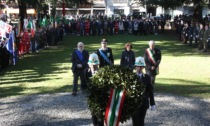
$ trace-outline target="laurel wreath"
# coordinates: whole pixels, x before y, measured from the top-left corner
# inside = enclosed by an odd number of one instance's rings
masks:
[[[124,122],[131,117],[133,113],[137,108],[137,107],[141,105],[143,101],[143,94],[145,87],[138,76],[132,70],[128,68],[123,68],[119,66],[115,65],[113,66],[106,66],[100,69],[97,74],[96,74],[91,78],[89,83],[88,86],[88,95],[87,93],[88,101],[88,106],[92,114],[99,118],[103,118],[105,114],[106,107],[108,103],[109,97],[109,92],[111,88],[115,88],[122,89],[126,91],[126,94],[121,117],[120,122]]]

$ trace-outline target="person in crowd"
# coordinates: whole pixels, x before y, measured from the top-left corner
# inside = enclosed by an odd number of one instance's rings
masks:
[[[204,31],[203,24],[200,23],[200,27],[198,35],[199,35],[199,41],[198,46],[198,50],[202,50],[203,46],[203,39]]]
[[[123,34],[124,30],[124,28],[123,21],[121,19],[118,24],[119,26],[119,34]]]
[[[124,47],[125,49],[122,53],[121,57],[120,64],[122,67],[127,67],[133,69],[133,68],[135,61],[135,54],[133,50],[132,52],[132,44],[130,43],[126,43]]]
[[[205,27],[203,35],[203,42],[202,40],[203,44],[203,52],[207,52],[207,48],[208,40],[210,33],[208,24],[206,24]]]
[[[193,41],[193,37],[195,26],[195,24],[194,23],[190,23],[189,30],[189,37],[188,35],[189,39],[188,37],[189,43],[190,47],[191,46]]]
[[[165,31],[165,27],[166,21],[164,17],[161,17],[161,22],[160,23],[161,29],[161,33],[164,33]]]
[[[98,66],[101,67],[109,65],[114,65],[114,60],[112,52],[112,49],[107,47],[107,39],[102,39],[101,44],[101,49],[100,47],[97,51],[97,55],[99,56],[100,65]]]
[[[200,23],[196,22],[195,27],[193,33],[194,46],[192,46],[196,48],[198,46],[199,36],[199,31],[200,27],[199,29],[199,24]]]
[[[135,66],[134,64],[136,72],[136,73],[140,78],[142,82],[145,86],[145,90],[143,96],[143,101],[142,105],[138,107],[138,108],[134,113],[132,116],[132,118],[133,126],[144,126],[146,113],[148,108],[150,107],[148,106],[151,106],[151,110],[155,110],[156,109],[154,96],[153,89],[153,85],[151,84],[151,80],[149,75],[143,73],[143,69],[145,68],[145,64],[144,59],[143,57],[137,57],[135,61]]]
[[[133,31],[134,35],[137,35],[138,33],[139,24],[137,20],[134,20],[133,27]]]
[[[99,69],[99,62],[98,55],[95,53],[91,53],[93,54],[90,54],[88,62],[89,68],[87,68],[83,71],[85,82],[87,86],[91,83],[90,81],[90,77],[94,76],[96,74]],[[93,113],[91,113],[92,117],[92,121],[94,126],[104,126],[104,121],[103,117],[102,119],[97,118]]]
[[[188,23],[185,23],[185,24],[182,30],[182,41],[184,44],[188,44],[187,43],[189,36],[189,28]]]
[[[72,64],[73,80],[73,90],[72,95],[77,95],[78,87],[78,79],[80,76],[81,88],[82,91],[86,89],[87,87],[84,82],[84,77],[82,75],[83,70],[88,67],[87,61],[88,63],[89,54],[87,50],[84,50],[84,44],[82,42],[78,42],[77,47],[77,49],[73,51],[72,55],[72,59],[71,60]]]
[[[6,47],[7,41],[7,39],[3,37],[0,37],[0,69],[4,69],[8,67],[9,65],[10,54]]]
[[[149,43],[149,48],[146,49],[144,55],[146,66],[146,73],[150,75],[151,76],[151,80],[153,85],[155,84],[155,79],[157,74],[158,76],[159,72],[159,65],[161,61],[161,53],[160,49],[156,48],[155,47],[155,42],[154,40],[150,40]]]
[[[114,21],[114,34],[118,34],[119,28],[119,23],[117,19]]]

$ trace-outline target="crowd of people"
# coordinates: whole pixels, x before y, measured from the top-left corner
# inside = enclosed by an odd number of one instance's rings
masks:
[[[18,26],[17,26],[10,22],[9,25],[12,26],[12,30],[11,33],[6,33],[6,35],[5,36],[1,36],[0,43],[0,70],[3,69],[4,69],[11,65],[15,65],[18,59],[19,58],[26,54],[38,52],[41,49],[47,48],[48,46],[52,46],[56,45],[62,41],[64,32],[63,27],[61,24],[54,28],[51,26],[47,27],[39,26],[36,28],[36,30],[29,28],[25,27],[22,31],[19,32],[18,30]]]
[[[149,48],[146,49],[143,57],[135,57],[135,53],[132,49],[132,44],[130,43],[126,43],[124,47],[125,49],[122,53],[121,55],[120,66],[128,68],[133,70],[135,69],[138,76],[139,74],[139,76],[146,88],[144,95],[143,105],[139,108],[138,109],[134,114],[132,118],[134,126],[143,126],[146,113],[146,112],[150,105],[152,110],[156,109],[153,91],[153,87],[155,83],[155,78],[158,73],[159,65],[161,61],[161,51],[157,48],[155,48],[155,41],[151,40],[150,42],[149,40]],[[84,49],[84,45],[82,42],[78,42],[77,47],[72,53],[72,57],[71,60],[72,64],[73,80],[73,89],[72,94],[73,96],[77,96],[78,88],[78,80],[80,77],[81,87],[82,92],[86,90],[88,86],[88,83],[90,83],[90,77],[94,76],[101,67],[114,65],[114,60],[113,56],[112,49],[108,47],[108,43],[107,39],[102,39],[101,44],[101,48],[97,49],[96,52],[89,55],[88,51]],[[103,126],[104,124],[104,119],[98,118],[93,114],[92,115],[93,126]],[[143,70],[146,66],[146,73],[143,73]]]
[[[128,33],[126,34],[143,35],[154,34],[156,35],[160,33],[160,32],[164,32],[164,27],[166,23],[166,21],[163,17],[161,20],[157,19],[135,19],[131,20],[127,19],[107,19],[101,18],[103,19],[85,19],[71,20],[69,23],[70,27],[66,27],[66,32],[71,34],[75,34],[79,36],[90,35],[94,36],[97,35],[99,36],[104,35],[110,35]]]
[[[7,22],[2,16],[1,20],[7,23],[12,26],[12,32],[14,33],[13,38],[13,43],[9,45],[12,49],[8,49],[9,39],[9,35],[5,35],[5,37],[0,40],[0,69],[4,69],[10,65],[15,65],[18,58],[26,54],[31,53],[38,52],[38,50],[51,46],[56,45],[63,40],[63,35],[70,34],[79,36],[92,35],[90,36],[101,35],[109,35],[122,34],[145,35],[153,34],[157,35],[164,32],[164,27],[165,29],[166,22],[165,18],[157,19],[151,18],[141,19],[143,18],[137,19],[118,18],[116,19],[108,18],[105,16],[100,16],[96,18],[83,18],[73,19],[68,21],[65,19],[61,21],[57,22],[56,27],[53,27],[52,22],[44,26],[38,23],[41,22],[31,17],[27,19],[23,19],[27,21],[29,25],[32,20],[36,20],[35,24],[31,23],[35,26],[27,26],[27,25],[23,27],[22,31],[19,31],[19,26],[12,23],[13,22]],[[47,22],[50,22],[50,19],[47,19]],[[10,32],[6,34],[11,34]]]
[[[179,36],[179,40],[185,44],[189,44],[189,46],[193,46],[194,48],[198,48],[198,50],[202,50],[203,52],[207,52],[208,48],[210,48],[210,31],[209,26],[210,18],[208,16],[204,17],[203,21],[199,22],[197,21],[193,21],[191,17],[191,19],[186,17],[180,17],[176,16],[174,24],[176,29],[176,32]]]

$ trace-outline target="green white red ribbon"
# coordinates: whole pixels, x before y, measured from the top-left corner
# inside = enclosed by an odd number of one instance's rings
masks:
[[[148,55],[151,62],[155,65],[156,62],[153,56],[153,54],[149,48],[147,49],[146,50],[146,51]]]
[[[149,48],[147,49],[146,50],[146,51],[151,62],[155,65],[156,63],[154,56],[153,58],[153,53],[152,53],[150,48]],[[159,74],[159,68],[158,66],[155,70],[157,75]]]
[[[110,96],[107,107],[106,106],[105,118],[105,122],[107,126],[118,126],[120,121],[121,116],[124,102],[126,92],[124,90],[116,89],[111,89],[110,94]]]

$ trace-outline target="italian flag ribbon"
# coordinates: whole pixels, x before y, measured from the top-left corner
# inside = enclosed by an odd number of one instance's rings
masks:
[[[147,48],[146,51],[151,62],[155,65],[156,63],[154,56],[153,58],[153,53],[152,53],[150,48]],[[159,67],[157,67],[156,69],[156,73],[158,76],[159,72]]]
[[[105,118],[105,122],[107,126],[118,126],[119,124],[122,112],[122,110],[124,102],[126,91],[118,89],[111,89],[110,94],[110,96],[107,107],[106,106]]]
[[[147,49],[146,50],[146,51],[148,55],[151,62],[155,65],[156,62],[153,56],[153,54],[149,48]]]

